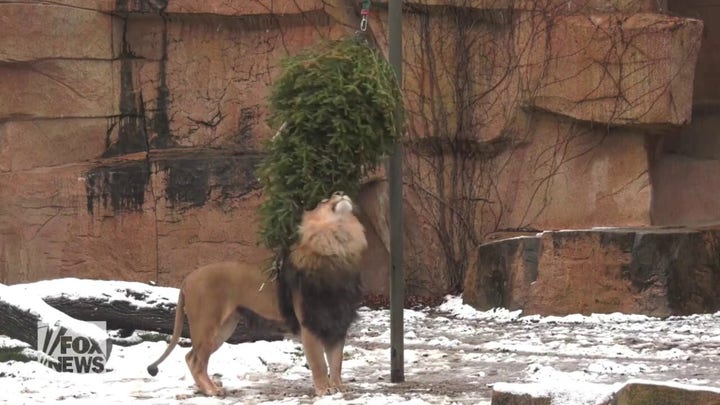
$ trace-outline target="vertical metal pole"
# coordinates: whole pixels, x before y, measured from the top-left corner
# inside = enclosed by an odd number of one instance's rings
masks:
[[[403,217],[402,176],[402,156],[401,141],[397,141],[395,146],[393,155],[390,160],[389,181],[390,216],[390,235],[391,275],[390,279],[391,335],[391,382],[404,382],[404,335],[403,318],[405,287],[403,264]],[[394,70],[399,83],[402,83],[402,0],[389,0],[388,20],[389,24],[389,61]],[[395,111],[397,120],[403,112],[399,109]]]

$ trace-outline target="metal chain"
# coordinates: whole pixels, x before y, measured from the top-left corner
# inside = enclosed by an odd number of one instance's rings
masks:
[[[367,29],[368,23],[368,18],[370,11],[371,0],[363,0],[362,2],[362,6],[360,14],[361,14],[360,30],[364,33]]]

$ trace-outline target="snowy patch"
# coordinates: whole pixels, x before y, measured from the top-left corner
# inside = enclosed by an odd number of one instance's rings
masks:
[[[70,278],[42,281],[32,283],[12,285],[12,289],[19,290],[45,298],[63,298],[74,299],[90,297],[97,297],[102,300],[127,302],[136,307],[155,307],[159,305],[168,304],[174,307],[179,294],[179,289],[168,287],[157,287],[138,282],[130,282],[118,281],[110,282],[98,280]]]
[[[516,320],[521,315],[521,310],[512,311],[502,308],[497,308],[486,311],[479,311],[469,305],[463,303],[462,296],[446,296],[444,301],[438,308],[439,311],[446,312],[458,319],[489,320],[492,320],[496,322],[508,322]]]
[[[590,373],[594,373],[598,375],[607,374],[611,374],[625,376],[639,375],[648,369],[648,366],[642,363],[623,364],[609,359],[599,359],[599,360],[587,366],[584,371]]]
[[[499,239],[486,242],[481,245],[483,246],[488,246],[505,242],[511,240],[534,239],[542,236],[543,232],[539,232],[533,235],[522,235],[504,238]]]
[[[51,326],[57,326],[61,324],[79,335],[93,339],[98,342],[104,342],[108,337],[104,330],[94,324],[77,320],[67,315],[48,305],[38,296],[20,289],[0,284],[0,297],[9,304],[16,307],[20,310],[37,316],[39,322],[45,323]]]
[[[29,344],[16,339],[14,339],[4,335],[0,335],[0,349],[21,348],[28,348],[32,347]]]
[[[597,405],[609,400],[613,393],[618,389],[618,385],[599,384],[573,381],[571,386],[568,381],[560,380],[549,380],[536,383],[521,384],[513,383],[498,383],[493,385],[493,389],[502,392],[510,393],[518,395],[529,395],[536,398],[550,398],[553,405]]]
[[[92,403],[235,404],[239,403],[290,404],[490,404],[491,389],[550,395],[554,405],[593,404],[618,389],[629,380],[720,387],[720,359],[717,354],[720,337],[720,313],[663,319],[624,314],[576,315],[561,317],[521,316],[520,311],[495,310],[479,311],[463,304],[461,297],[449,296],[440,307],[422,310],[405,310],[405,383],[390,383],[389,311],[363,308],[348,337],[344,355],[343,376],[349,392],[321,398],[313,397],[311,378],[300,343],[292,339],[273,342],[261,341],[234,345],[224,344],[210,359],[209,373],[221,381],[228,394],[226,398],[207,398],[195,393],[192,378],[183,359],[189,348],[177,347],[160,366],[157,377],[150,377],[144,369],[166,349],[166,342],[144,342],[127,347],[115,346],[107,365],[110,371],[99,374],[58,373],[37,363],[0,362],[1,403]],[[53,294],[102,295],[130,301],[125,290],[145,292],[153,300],[175,304],[178,290],[153,288],[140,283],[114,283],[67,279],[57,282],[47,282],[11,287],[16,292],[25,291],[47,296]],[[32,294],[19,293],[24,301],[33,300]]]

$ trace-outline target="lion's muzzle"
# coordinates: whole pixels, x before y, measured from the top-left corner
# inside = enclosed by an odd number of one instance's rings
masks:
[[[348,197],[344,196],[341,200],[336,203],[334,207],[334,212],[340,214],[345,214],[349,213],[353,211],[353,206],[352,202]]]

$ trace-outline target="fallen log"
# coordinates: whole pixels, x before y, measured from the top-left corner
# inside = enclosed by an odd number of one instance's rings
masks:
[[[33,348],[37,345],[31,345],[25,342],[2,335],[0,335],[0,362],[16,361],[21,362],[37,361],[49,365],[57,365],[58,361],[50,356]]]
[[[89,321],[106,321],[108,329],[120,329],[127,333],[137,330],[152,331],[168,334],[172,334],[179,289],[168,287],[160,287],[137,282],[109,281],[69,278],[18,285],[11,287],[39,295],[49,305],[56,309],[76,318]],[[237,343],[261,340],[279,340],[284,337],[285,329],[281,324],[263,319],[252,313],[244,313],[236,329],[227,342]],[[189,337],[187,321],[185,321],[182,336]]]
[[[112,344],[106,332],[98,325],[73,318],[47,304],[37,296],[0,283],[0,334],[26,343],[41,355],[37,357],[42,363],[59,371],[70,372],[104,372],[106,362],[110,355]]]

